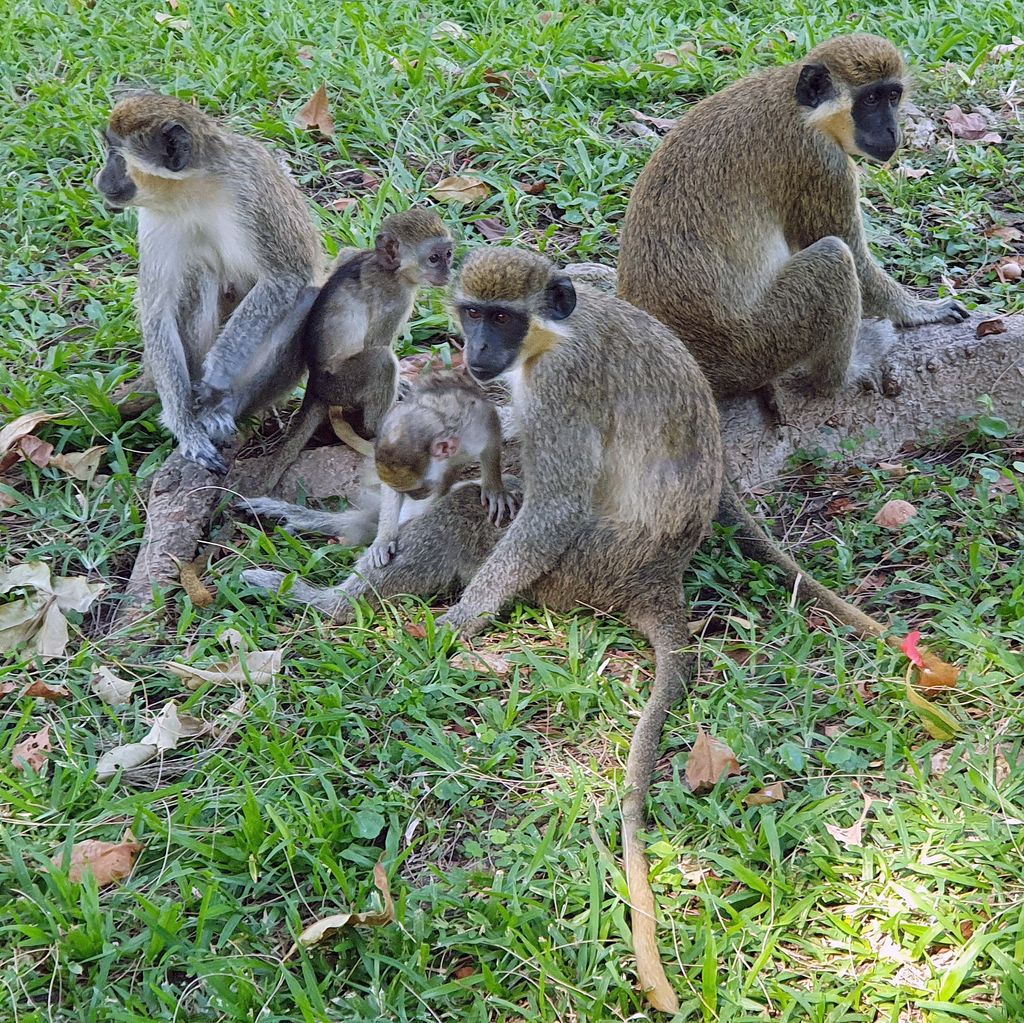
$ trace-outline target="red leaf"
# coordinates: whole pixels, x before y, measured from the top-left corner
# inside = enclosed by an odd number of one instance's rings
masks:
[[[917,644],[921,637],[921,632],[917,630],[913,630],[907,635],[901,645],[901,648],[905,655],[919,668],[924,668],[924,660],[918,648]]]

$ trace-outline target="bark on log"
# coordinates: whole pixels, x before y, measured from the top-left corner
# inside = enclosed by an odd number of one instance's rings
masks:
[[[830,398],[809,398],[781,382],[779,392],[787,424],[778,428],[767,422],[760,402],[752,396],[721,402],[722,428],[734,478],[742,488],[769,483],[780,475],[788,458],[797,451],[844,452],[849,459],[878,459],[893,456],[906,441],[919,442],[958,435],[983,411],[978,399],[986,395],[992,400],[993,414],[1007,421],[1014,432],[1024,430],[1024,315],[1001,316],[1007,332],[976,338],[976,329],[983,316],[976,314],[960,325],[936,324],[900,331],[890,360],[903,391],[893,399],[851,387]],[[566,268],[573,278],[606,290],[614,290],[614,271],[600,264],[577,264]]]

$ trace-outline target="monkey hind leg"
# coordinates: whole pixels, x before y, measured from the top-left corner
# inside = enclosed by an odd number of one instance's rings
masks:
[[[889,320],[863,319],[847,371],[847,383],[891,397],[897,396],[901,390],[900,382],[894,373],[888,356],[897,339],[893,324]]]
[[[802,387],[816,393],[833,393],[844,384],[861,321],[861,300],[854,259],[847,245],[840,238],[826,237],[796,253],[786,262],[749,316],[743,360],[751,376],[743,390],[753,390],[779,375],[800,366]]]
[[[359,546],[369,543],[375,535],[380,504],[379,493],[364,494],[362,503],[340,512],[330,512],[307,508],[302,506],[266,497],[240,498],[235,507],[258,518],[278,519],[285,530],[290,533],[306,532],[341,538],[347,546]]]

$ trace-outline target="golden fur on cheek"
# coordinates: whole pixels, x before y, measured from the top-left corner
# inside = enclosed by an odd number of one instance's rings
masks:
[[[522,365],[527,371],[536,359],[555,348],[562,339],[560,333],[532,324],[522,344],[521,353]]]

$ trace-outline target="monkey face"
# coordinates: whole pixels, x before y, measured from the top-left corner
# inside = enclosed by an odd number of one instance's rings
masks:
[[[897,121],[897,114],[903,93],[903,85],[895,81],[883,81],[870,84],[854,94],[851,114],[854,124],[854,141],[858,152],[881,162],[888,160],[896,150],[900,142],[900,131]]]
[[[529,330],[529,317],[522,311],[513,307],[499,304],[482,304],[476,305],[467,303],[458,305],[458,312],[465,341],[465,359],[471,373],[477,380],[484,382],[494,379],[513,366]]]
[[[129,174],[126,162],[121,151],[121,140],[108,130],[106,135],[107,149],[107,158],[103,166],[94,179],[94,185],[101,194],[106,208],[113,210],[119,210],[131,204],[137,193],[137,187]]]
[[[453,252],[452,242],[450,238],[436,238],[426,243],[420,257],[421,272],[426,283],[438,287],[445,286],[449,283]]]

